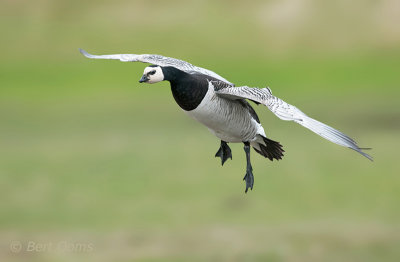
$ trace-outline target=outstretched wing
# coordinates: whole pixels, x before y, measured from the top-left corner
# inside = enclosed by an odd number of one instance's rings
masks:
[[[216,93],[220,96],[231,100],[242,99],[248,99],[264,105],[282,120],[293,121],[309,129],[315,133],[332,142],[337,144],[354,150],[373,161],[372,157],[362,151],[362,148],[358,147],[355,141],[343,133],[306,115],[296,107],[287,103],[280,99],[274,96],[269,88],[253,88],[245,86],[239,87],[230,87],[223,83],[218,82],[210,82],[214,87]]]
[[[195,73],[199,73],[210,76],[217,79],[222,81],[232,86],[234,85],[224,78],[212,71],[199,67],[193,65],[187,62],[178,59],[152,54],[122,54],[100,55],[95,55],[87,53],[84,49],[79,49],[80,51],[85,57],[93,59],[108,59],[119,60],[123,62],[138,62],[155,64],[163,67],[167,66],[171,66],[183,71],[191,74]]]

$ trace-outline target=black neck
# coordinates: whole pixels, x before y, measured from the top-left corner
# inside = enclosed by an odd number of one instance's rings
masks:
[[[195,109],[199,105],[206,94],[208,90],[208,83],[206,79],[202,79],[193,75],[187,73],[173,67],[163,67],[164,80],[166,80],[170,82],[172,92],[175,100],[180,107],[185,110],[188,111]]]
[[[172,83],[173,82],[179,81],[179,79],[181,79],[185,77],[189,74],[174,67],[162,67],[162,69],[164,76],[164,80],[166,80]]]

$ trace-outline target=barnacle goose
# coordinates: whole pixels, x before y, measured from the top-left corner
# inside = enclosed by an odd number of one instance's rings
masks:
[[[246,86],[235,87],[232,83],[214,72],[191,64],[184,61],[159,55],[141,54],[143,55],[131,54],[93,55],[81,49],[81,53],[88,58],[95,59],[113,59],[125,62],[140,62],[154,64],[145,68],[139,83],[155,83],[166,80],[170,82],[173,97],[179,106],[190,116],[204,125],[221,140],[220,147],[215,156],[221,158],[222,166],[228,158],[232,158],[231,150],[227,143],[243,143],[247,161],[246,173],[243,179],[246,183],[245,193],[249,188],[253,190],[254,180],[250,158],[250,145],[258,153],[271,160],[276,159],[281,159],[284,151],[280,143],[267,138],[264,130],[256,113],[246,99],[256,103],[264,105],[282,120],[293,121],[307,128],[326,139],[337,144],[354,150],[372,161],[371,156],[363,152],[353,139],[333,128],[309,117],[297,108],[274,96],[269,88],[254,88]]]

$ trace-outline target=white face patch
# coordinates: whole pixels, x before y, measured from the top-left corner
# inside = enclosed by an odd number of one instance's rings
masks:
[[[145,82],[148,83],[156,83],[164,80],[164,75],[162,71],[161,67],[157,66],[158,67],[147,67],[144,69],[144,73],[143,74],[149,79]]]

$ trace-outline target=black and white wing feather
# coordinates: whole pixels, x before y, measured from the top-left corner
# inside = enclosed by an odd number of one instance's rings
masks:
[[[163,67],[167,66],[171,66],[183,71],[191,74],[195,73],[199,73],[210,76],[226,83],[232,86],[234,85],[224,78],[214,72],[210,70],[195,66],[185,61],[173,58],[163,56],[154,54],[122,54],[100,55],[96,55],[90,54],[83,49],[79,49],[80,51],[85,57],[93,59],[108,59],[119,60],[123,62],[138,62],[155,64]]]
[[[274,96],[269,88],[253,88],[245,86],[237,87],[232,87],[220,82],[212,81],[214,82],[210,82],[214,87],[215,92],[220,96],[231,100],[242,99],[248,99],[264,105],[282,120],[293,121],[309,129],[315,133],[328,140],[339,145],[353,149],[372,161],[372,157],[362,151],[362,148],[358,147],[355,141],[343,133],[306,115],[296,107],[287,103],[280,99]]]

